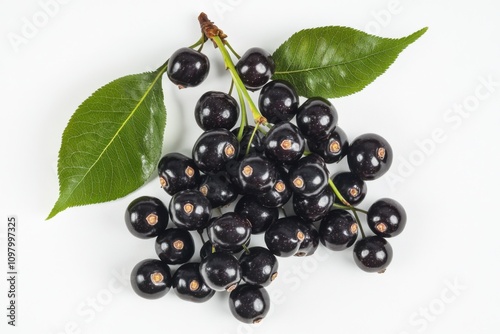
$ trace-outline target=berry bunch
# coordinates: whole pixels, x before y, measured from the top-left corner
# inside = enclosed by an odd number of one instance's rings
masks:
[[[229,291],[229,308],[238,320],[248,323],[259,323],[269,311],[270,300],[265,288],[278,277],[278,257],[312,256],[321,244],[333,252],[353,248],[354,261],[363,271],[383,273],[392,260],[393,252],[387,239],[400,234],[406,225],[406,213],[401,204],[391,198],[382,198],[371,205],[367,211],[357,207],[367,194],[367,182],[377,179],[387,172],[393,159],[392,148],[383,137],[372,133],[363,134],[351,141],[338,125],[338,112],[329,101],[320,97],[309,98],[301,104],[294,88],[288,81],[270,80],[274,72],[274,63],[270,53],[260,48],[251,48],[240,57],[234,52],[238,60],[234,65],[227,50],[232,50],[223,33],[210,23],[205,21],[204,34],[219,47],[238,93],[239,103],[230,93],[211,91],[204,93],[196,103],[194,110],[195,121],[203,131],[194,144],[191,156],[176,152],[165,154],[158,163],[160,185],[170,197],[168,207],[158,198],[144,196],[132,201],[125,211],[125,222],[131,233],[140,238],[156,238],[155,247],[158,258],[140,261],[132,270],[131,281],[134,291],[144,298],[160,298],[172,288],[181,299],[199,303],[207,301],[218,291]],[[198,50],[182,47],[171,56],[167,72],[170,81],[182,88],[198,86],[206,79],[210,67],[208,58]],[[196,250],[192,232],[200,234],[203,245],[199,250],[199,261],[192,260]],[[366,223],[374,235],[365,236],[358,213],[366,214]],[[349,170],[331,173],[335,166],[346,157]],[[266,247],[251,245],[251,236],[262,235]],[[259,91],[257,107],[250,98],[247,91]],[[256,123],[250,126],[247,118],[247,103]],[[289,201],[294,212],[286,214],[284,207]],[[230,208],[224,214],[220,208]],[[242,122],[236,127],[238,118]]]

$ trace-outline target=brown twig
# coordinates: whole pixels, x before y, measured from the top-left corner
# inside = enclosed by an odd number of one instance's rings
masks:
[[[201,12],[198,18],[202,32],[206,38],[212,40],[215,36],[219,36],[221,40],[225,43],[225,39],[227,36],[223,31],[216,26],[213,22],[209,20],[207,15],[203,12]],[[217,47],[215,43],[214,41],[214,46]]]

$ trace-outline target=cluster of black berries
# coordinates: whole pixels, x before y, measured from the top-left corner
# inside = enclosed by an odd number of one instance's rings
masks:
[[[218,291],[229,291],[229,305],[234,316],[243,322],[256,323],[264,318],[271,304],[265,288],[278,276],[278,257],[314,255],[320,243],[334,251],[344,250],[354,245],[354,261],[362,269],[369,272],[383,272],[392,260],[392,249],[386,238],[398,235],[406,225],[406,215],[402,206],[394,200],[386,198],[377,201],[366,211],[355,208],[365,197],[367,189],[365,181],[377,179],[387,171],[392,161],[392,149],[385,139],[375,134],[364,134],[349,142],[345,132],[337,125],[338,117],[336,109],[328,100],[318,97],[309,98],[302,105],[293,86],[284,80],[269,81],[274,71],[274,63],[269,53],[259,48],[252,48],[239,59],[235,68],[246,89],[253,91],[260,89],[258,104],[259,112],[267,121],[266,126],[251,125],[235,128],[240,112],[240,106],[232,96],[223,92],[211,91],[202,95],[195,105],[195,119],[203,131],[195,143],[190,157],[178,152],[165,154],[157,164],[161,187],[171,196],[168,209],[159,198],[139,197],[127,207],[125,218],[129,230],[139,238],[156,238],[155,248],[159,259],[144,260],[135,266],[131,276],[132,286],[139,295],[148,298],[160,298],[172,287],[180,298],[194,302],[206,302]],[[177,51],[170,60],[167,73],[171,81],[182,87],[195,87],[206,78],[209,68],[208,57],[188,47]],[[357,212],[366,213],[368,225],[374,234],[357,240],[360,227]],[[192,231],[208,238],[199,251],[201,262],[191,262],[195,249]],[[345,156],[350,170],[330,175],[328,165],[340,162]],[[263,234],[266,247],[250,246],[251,235]],[[294,214],[280,217],[280,211],[291,200]],[[226,207],[234,202],[234,210],[224,213],[216,208]],[[180,265],[172,275],[170,265]]]

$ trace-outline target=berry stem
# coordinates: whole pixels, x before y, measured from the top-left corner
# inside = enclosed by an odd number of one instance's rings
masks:
[[[257,123],[253,131],[249,140],[248,146],[247,146],[246,150],[245,155],[248,155],[250,151],[251,145],[255,136],[256,132],[261,124]]]
[[[197,230],[197,231],[201,239],[203,245],[205,242],[203,235],[203,231],[204,230],[201,229]]]
[[[346,206],[350,208],[352,208],[352,205],[344,199],[342,195],[340,193],[335,184],[334,184],[332,179],[328,179],[330,180],[328,182],[330,186],[339,200]]]
[[[241,57],[232,47],[229,42],[226,41],[225,43],[230,51],[232,52],[234,56],[238,59],[242,58]]]
[[[212,41],[216,44],[220,51],[227,69],[229,70],[232,76],[234,82],[238,91],[242,93],[249,106],[256,123],[266,123],[267,121],[260,113],[254,103],[237,72],[233,62],[228,52],[224,42],[221,40],[220,36],[212,36]]]
[[[363,239],[364,238],[366,237],[360,220],[356,210],[355,211],[353,207],[351,207],[351,210],[353,213],[357,222],[359,230],[360,230]]]
[[[237,90],[238,95],[240,103],[241,111],[241,118],[239,131],[237,137],[237,139],[240,143],[243,137],[244,131],[244,130],[248,123],[246,108],[246,104],[243,96],[240,90]],[[234,84],[234,81],[231,82]]]
[[[333,205],[335,208],[347,210],[352,210],[366,214],[368,213],[368,211],[361,209],[355,207],[342,205],[340,204],[334,203]]]

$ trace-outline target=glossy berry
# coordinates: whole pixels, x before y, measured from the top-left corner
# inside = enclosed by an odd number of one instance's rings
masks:
[[[255,126],[245,126],[243,130],[243,134],[240,143],[240,147],[238,159],[243,158],[247,153],[259,153],[263,151],[262,145],[262,141],[263,135],[260,131],[255,131]],[[238,136],[240,130],[240,126],[231,131],[236,136]],[[250,144],[250,149],[247,148]]]
[[[313,224],[305,222],[303,222],[299,225],[304,234],[304,239],[301,243],[299,249],[295,255],[299,257],[309,256],[313,255],[316,251],[320,243],[319,238],[319,232]]]
[[[234,317],[244,323],[255,324],[261,322],[266,316],[269,311],[271,303],[269,295],[265,288],[260,286],[247,284],[242,284],[231,292],[229,298],[229,307]]]
[[[214,296],[215,290],[211,289],[204,281],[199,271],[200,264],[196,262],[192,263],[186,263],[180,266],[174,273],[172,281],[172,287],[178,297],[184,300],[196,303],[202,303],[208,301]]]
[[[169,209],[170,217],[172,221],[177,227],[189,230],[198,230],[207,227],[211,216],[211,210],[212,208],[208,199],[200,192],[196,190],[186,190],[175,194],[170,200]]]
[[[192,150],[192,155],[193,159],[201,172],[208,173],[214,173],[223,170],[227,162],[234,159],[238,156],[239,148],[239,144],[236,137],[228,129],[214,129],[203,132],[195,143]]]
[[[298,161],[290,168],[289,175],[291,187],[293,192],[302,196],[315,196],[322,192],[328,184],[329,180],[329,172],[323,159],[318,154],[311,154],[302,158]]]
[[[157,198],[149,196],[144,196],[137,198],[130,203],[127,208],[124,216],[126,225],[129,231],[135,236],[142,239],[146,239],[156,237],[159,233],[167,228],[168,222],[168,211],[162,201]]]
[[[370,133],[361,135],[354,139],[349,148],[347,156],[348,163],[350,170],[364,180],[374,180],[385,174],[389,169],[392,163],[393,157],[392,149],[388,142],[382,137],[376,134]]]
[[[265,247],[256,246],[248,248],[248,250],[242,253],[239,260],[242,272],[242,277],[245,282],[251,284],[263,286],[268,286],[277,277],[279,264],[275,255]]]
[[[393,250],[389,243],[382,237],[376,235],[374,236],[370,236],[357,241],[354,246],[354,260],[358,267],[367,272],[374,272],[383,273],[391,262],[393,255]]]
[[[147,259],[136,264],[131,273],[131,277],[130,278],[132,287],[136,294],[147,299],[156,299],[165,295],[170,289],[172,283],[172,279],[170,269],[168,265],[160,260],[152,259]]]
[[[338,126],[336,126],[329,136],[324,139],[320,140],[307,140],[307,144],[310,151],[319,155],[324,159],[326,163],[336,163],[342,160],[346,156],[349,147],[349,143],[348,138],[344,131]]]
[[[246,51],[241,57],[235,65],[235,67],[244,85],[248,90],[253,91],[260,89],[266,84],[274,73],[275,68],[275,64],[270,53],[260,48],[254,47]]]
[[[299,97],[294,87],[289,82],[282,80],[274,80],[269,82],[261,89],[258,100],[259,109],[262,115],[266,118],[268,122],[275,124],[284,121],[290,121],[297,113],[299,102]]]
[[[353,205],[357,205],[362,202],[366,195],[367,191],[367,185],[360,177],[355,174],[351,172],[340,172],[333,176],[332,180],[342,196],[349,204]],[[337,202],[341,203],[339,199],[337,197]]]
[[[216,245],[212,244],[210,240],[207,240],[200,249],[200,258],[202,259],[206,258],[209,254],[211,254],[215,252],[224,252],[232,254],[236,254],[241,252],[244,250],[243,246],[233,249],[222,249],[220,248]],[[244,246],[246,247],[250,244],[248,243]]]
[[[170,265],[181,264],[188,262],[194,254],[195,250],[195,246],[193,238],[190,232],[186,230],[177,228],[169,228],[164,231],[156,238],[155,249],[158,256],[161,260]]]
[[[169,60],[166,73],[169,79],[180,88],[192,87],[197,86],[205,80],[209,73],[210,65],[208,57],[200,52],[189,48],[181,48],[173,53]]]
[[[231,182],[229,177],[226,172],[222,171],[214,174],[207,174],[201,177],[200,184],[198,189],[210,202],[212,208],[216,208],[227,205],[231,203],[237,198],[238,194],[237,190]]]
[[[300,159],[305,149],[305,140],[300,131],[294,124],[284,121],[274,125],[263,138],[263,145],[266,155],[270,160],[281,163],[290,164]]]
[[[395,200],[388,198],[383,198],[372,204],[368,210],[367,219],[368,225],[373,232],[378,235],[384,237],[393,237],[398,235],[405,229],[407,218],[406,211],[400,203]]]
[[[265,207],[261,205],[255,196],[246,195],[241,197],[234,208],[234,212],[245,219],[249,221],[251,225],[251,234],[257,234],[264,233],[270,225],[276,221],[279,217],[279,212],[277,208],[273,208]]]
[[[320,242],[327,248],[334,251],[340,251],[350,247],[355,243],[358,233],[358,226],[353,215],[347,211],[339,209],[335,209],[330,211],[321,221],[319,228],[319,232]]]
[[[205,92],[196,103],[194,113],[197,124],[204,130],[208,130],[220,128],[224,128],[230,130],[235,126],[239,116],[239,106],[236,100],[231,96],[223,92],[213,91]]]
[[[332,207],[334,202],[335,196],[332,190],[328,185],[318,195],[310,196],[304,196],[297,194],[294,195],[292,201],[293,205],[293,209],[296,215],[305,221],[310,222],[318,221],[326,215]]]
[[[295,216],[290,216],[279,219],[267,229],[264,236],[264,240],[267,247],[274,255],[282,257],[289,257],[295,255],[299,249],[301,243],[305,238],[304,232],[301,229],[301,219]]]
[[[277,173],[276,180],[271,190],[257,195],[256,200],[262,205],[266,207],[275,208],[281,207],[287,203],[292,196],[292,190],[290,185],[288,172],[281,166],[276,167]]]
[[[200,178],[200,174],[196,165],[192,159],[178,152],[168,153],[161,158],[158,164],[158,172],[161,186],[170,196],[180,191],[194,188],[198,185]]]
[[[306,138],[312,141],[318,141],[323,140],[329,136],[336,127],[338,120],[338,115],[336,110],[332,104],[328,100],[318,97],[308,98],[299,108],[296,118],[297,125],[298,127]]]
[[[209,241],[219,249],[228,250],[236,250],[249,242],[252,230],[251,223],[245,218],[234,212],[227,212],[213,220],[208,227],[207,230]]]
[[[205,282],[209,287],[216,291],[223,291],[225,290],[230,291],[234,290],[241,280],[241,268],[237,259],[229,253],[223,252],[216,252],[207,255],[204,259],[201,260],[199,271]]]
[[[238,169],[238,182],[242,190],[246,194],[260,194],[271,190],[276,180],[277,173],[275,165],[267,158],[257,155],[248,155],[241,160]]]

